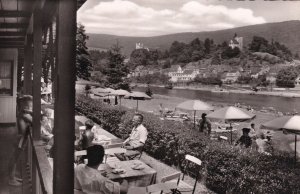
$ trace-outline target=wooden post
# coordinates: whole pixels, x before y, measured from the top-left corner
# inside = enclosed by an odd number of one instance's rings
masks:
[[[54,194],[69,193],[74,193],[74,157],[75,125],[75,87],[76,71],[75,67],[76,57],[76,21],[77,1],[71,0],[58,0],[57,30],[57,84],[56,82],[57,90],[55,100],[54,137],[54,167],[53,188]]]
[[[33,88],[32,92],[33,96],[33,125],[32,130],[33,140],[40,140],[40,131],[41,123],[40,125],[41,111],[41,91],[42,59],[42,21],[41,23],[42,16],[41,12],[38,8],[34,11],[33,16],[33,47],[34,45],[33,52]],[[32,184],[33,193],[37,193],[38,180],[37,167],[37,162],[33,157],[32,164]],[[34,157],[34,153],[33,156]]]
[[[35,10],[34,14],[33,23],[33,42],[34,46],[33,67],[33,130],[32,132],[34,141],[35,140],[40,140],[40,131],[41,123],[40,125],[41,111],[41,86],[42,64],[42,25],[41,18],[42,20],[42,15],[40,10]]]
[[[295,165],[297,162],[297,134],[295,134]]]
[[[23,86],[23,90],[25,94],[32,94],[32,81],[31,77],[32,71],[32,35],[27,35],[26,40],[27,38],[27,42],[25,46],[24,55],[24,75]]]

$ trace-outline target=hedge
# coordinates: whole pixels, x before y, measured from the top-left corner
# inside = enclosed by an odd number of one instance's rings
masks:
[[[286,153],[277,151],[271,156],[260,154],[253,150],[237,148],[226,143],[209,140],[199,132],[194,130],[189,126],[179,122],[169,121],[162,121],[156,116],[150,113],[143,113],[144,117],[144,124],[149,133],[145,146],[145,151],[153,157],[169,165],[173,165],[182,169],[185,155],[190,154],[202,160],[203,162],[202,180],[209,189],[217,193],[241,193],[246,194],[255,193],[259,194],[296,193],[300,193],[300,168],[294,166],[293,157]],[[131,121],[135,111],[121,107],[114,107],[104,104],[98,100],[94,100],[81,96],[77,96],[76,105],[76,111],[81,113],[98,123],[101,122],[103,127],[110,132],[123,139],[128,136],[132,128]]]

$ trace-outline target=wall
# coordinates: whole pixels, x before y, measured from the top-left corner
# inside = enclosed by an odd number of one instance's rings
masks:
[[[16,107],[17,79],[17,59],[18,53],[17,49],[0,49],[0,60],[8,60],[13,61],[13,95],[11,96],[0,96],[0,123],[15,123],[16,121]]]

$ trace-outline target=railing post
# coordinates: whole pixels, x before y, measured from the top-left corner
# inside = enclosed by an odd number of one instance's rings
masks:
[[[53,189],[54,193],[57,194],[63,193],[70,194],[74,193],[74,146],[75,134],[74,136],[75,128],[75,87],[76,71],[75,66],[76,60],[76,21],[77,1],[71,0],[59,0],[58,3],[57,32],[57,78],[55,99],[54,134],[54,166]]]

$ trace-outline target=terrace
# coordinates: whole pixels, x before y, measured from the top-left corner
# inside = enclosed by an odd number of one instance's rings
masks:
[[[0,100],[1,157],[1,189],[0,193],[73,193],[73,181],[74,171],[73,167],[74,153],[74,139],[66,137],[74,137],[75,76],[76,30],[76,12],[86,0],[71,1],[67,0],[59,0],[55,1],[45,0],[0,0],[0,44],[1,66],[0,87],[1,91]],[[13,143],[17,136],[16,124],[16,103],[17,93],[28,94],[33,95],[33,120],[32,135],[19,165],[23,179],[23,187],[11,188],[7,186],[8,163],[10,155],[13,149]],[[44,149],[40,142],[41,90],[41,86],[42,66],[46,66],[51,69],[55,80],[53,85],[55,89],[55,102],[54,106],[55,112],[55,134],[54,169],[52,170],[49,163]]]

